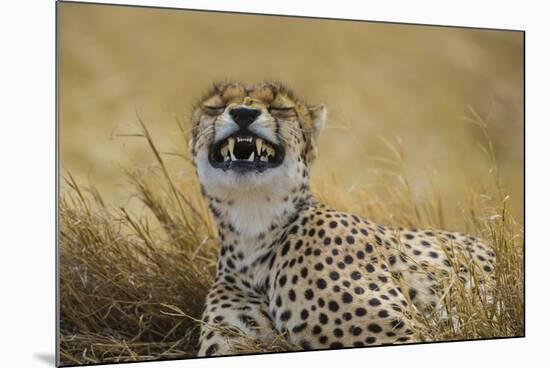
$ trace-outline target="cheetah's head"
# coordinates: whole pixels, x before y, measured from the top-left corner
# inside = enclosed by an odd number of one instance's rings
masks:
[[[196,104],[192,116],[193,127],[189,147],[202,185],[210,194],[223,197],[226,192],[285,190],[296,188],[308,180],[310,167],[316,156],[316,139],[324,124],[327,113],[324,105],[308,106],[301,102],[283,85],[272,83],[263,83],[249,87],[239,83],[225,83],[216,85]]]

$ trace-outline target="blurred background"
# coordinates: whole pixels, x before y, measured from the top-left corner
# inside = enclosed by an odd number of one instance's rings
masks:
[[[404,170],[420,202],[424,191],[437,181],[445,206],[458,210],[465,187],[482,190],[488,181],[490,162],[480,146],[487,146],[487,137],[477,122],[483,121],[493,145],[502,185],[508,195],[512,213],[520,221],[523,217],[523,33],[515,32],[281,17],[59,3],[60,39],[60,140],[61,168],[73,174],[78,181],[95,184],[110,205],[127,205],[131,196],[122,168],[149,167],[155,160],[144,140],[130,135],[140,133],[136,111],[147,125],[174,176],[193,176],[194,172],[182,156],[187,154],[185,131],[189,126],[190,105],[215,81],[230,79],[252,84],[266,79],[283,81],[308,103],[325,103],[329,110],[328,124],[319,141],[319,158],[314,168],[315,183],[337,181],[336,191],[346,193],[361,187],[375,187],[388,164],[383,158],[394,157],[385,140],[400,147],[404,158]]]

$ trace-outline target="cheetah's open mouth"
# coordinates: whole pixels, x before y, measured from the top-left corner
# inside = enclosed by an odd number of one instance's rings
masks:
[[[237,133],[212,145],[210,149],[209,160],[212,166],[216,168],[220,168],[224,170],[234,170],[240,172],[254,171],[262,172],[267,169],[277,167],[283,162],[284,156],[284,150],[282,146],[273,143],[254,135],[244,135]]]

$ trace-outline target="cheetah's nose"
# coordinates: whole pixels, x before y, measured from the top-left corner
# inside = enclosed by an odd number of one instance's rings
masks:
[[[260,110],[248,108],[240,107],[234,109],[229,112],[231,116],[235,122],[242,130],[246,129],[249,125],[253,123],[260,114]]]

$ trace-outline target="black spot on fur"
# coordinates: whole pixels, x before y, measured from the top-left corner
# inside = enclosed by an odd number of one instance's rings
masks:
[[[379,333],[383,330],[382,329],[379,325],[375,323],[372,323],[367,326],[367,328],[368,330],[374,333]]]
[[[317,279],[316,284],[319,289],[325,289],[327,285],[326,281],[323,279]]]
[[[218,345],[216,344],[212,344],[206,349],[205,354],[207,356],[212,356],[218,349]]]

